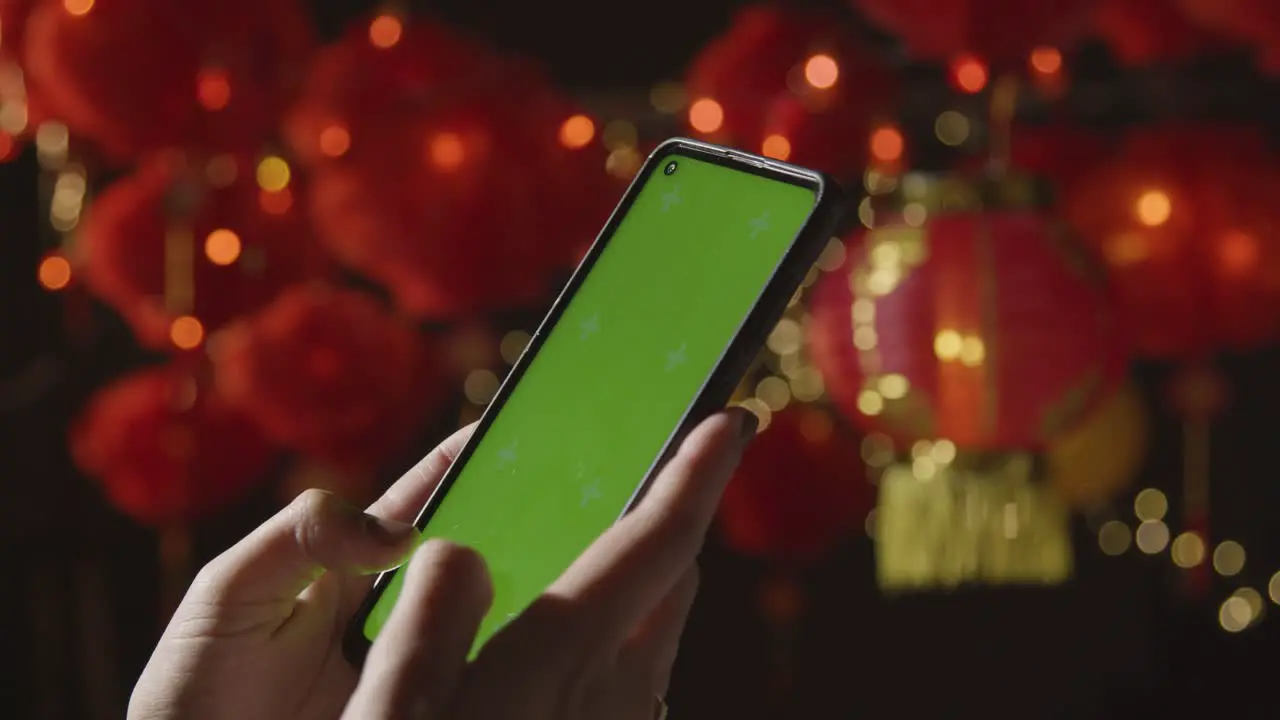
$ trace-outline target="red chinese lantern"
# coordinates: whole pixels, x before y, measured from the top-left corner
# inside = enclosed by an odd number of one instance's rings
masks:
[[[967,184],[938,178],[933,202],[923,197],[906,204],[901,215],[919,227],[898,219],[849,240],[845,265],[821,279],[813,295],[810,347],[832,398],[857,425],[907,443],[922,439],[946,438],[963,450],[1035,450],[1074,424],[1116,385],[1124,371],[1125,357],[1104,280],[1059,228],[1042,215],[1010,199],[1014,209],[979,210]],[[909,192],[930,192],[930,179],[908,175],[902,182]]]
[[[109,154],[125,160],[154,149],[188,145],[215,152],[255,150],[273,134],[280,113],[292,96],[314,43],[308,17],[298,0],[194,0],[177,3],[157,3],[144,0],[115,0],[111,2],[65,2],[61,0],[38,0],[26,28],[25,68],[53,110],[74,132],[97,141]]]
[[[1128,65],[1141,66],[1171,60],[1184,60],[1214,46],[1217,41],[1215,37],[1186,15],[1176,0],[1109,0],[1098,4],[1094,10],[1094,29],[1106,41],[1120,61]]]
[[[541,74],[500,57],[431,23],[420,22],[405,27],[392,47],[374,47],[365,33],[354,33],[320,53],[301,102],[288,123],[291,142],[314,167],[312,212],[325,244],[342,263],[388,286],[405,312],[437,319],[542,302],[550,290],[549,275],[574,263],[616,199],[598,145],[589,142],[566,148],[559,140],[564,122],[574,115],[567,103],[558,99]]]
[[[192,374],[177,366],[142,370],[99,390],[89,401],[71,430],[70,443],[72,456],[80,469],[98,481],[111,504],[141,523],[158,526],[186,522],[211,515],[239,501],[263,479],[276,451],[244,417],[231,410],[216,394],[199,387]]]
[[[692,63],[685,80],[690,100],[690,122],[696,132],[752,150],[843,175],[861,168],[866,159],[867,137],[874,113],[889,105],[892,77],[869,59],[830,11],[757,4],[740,12],[727,32],[707,46]]]
[[[862,10],[872,22],[900,38],[912,55],[923,60],[949,61],[961,55],[972,54],[990,66],[999,70],[1022,70],[1032,50],[1041,45],[1063,46],[1073,42],[1086,28],[1092,0],[853,0],[853,4]]]
[[[1271,199],[1280,188],[1280,173],[1274,169],[1274,154],[1260,134],[1250,128],[1173,126],[1132,135],[1123,152],[1081,183],[1065,204],[1066,215],[1085,240],[1099,249],[1113,275],[1121,307],[1135,335],[1137,350],[1146,356],[1194,358],[1223,347],[1244,348],[1268,341],[1280,332],[1280,249],[1274,241],[1280,229],[1280,215]]]
[[[439,370],[415,329],[390,315],[372,298],[357,292],[307,284],[287,290],[258,315],[228,330],[213,351],[218,388],[278,442],[342,466],[360,468],[374,466],[402,448],[425,417],[438,408],[443,399]]]
[[[799,407],[778,412],[749,447],[723,498],[719,514],[719,526],[726,543],[740,553],[788,563],[806,563],[817,559],[839,542],[860,528],[874,500],[874,492],[867,480],[858,437],[840,429],[828,412],[816,407]]]
[[[26,21],[37,0],[0,0],[0,58],[18,60],[22,59],[22,50]]]
[[[1103,135],[1075,125],[1054,123],[1042,125],[1015,125],[1010,129],[1008,169],[1050,182],[1056,196],[1068,195],[1076,185],[1084,180],[1095,167],[1114,153],[1113,143]],[[976,174],[988,160],[979,156],[970,159],[962,166],[966,171]]]
[[[267,302],[285,285],[321,273],[323,261],[313,241],[302,210],[293,206],[291,188],[266,193],[254,181],[254,164],[245,157],[218,160],[209,172],[229,173],[218,182],[231,181],[223,187],[210,187],[203,168],[192,168],[167,156],[157,156],[132,175],[111,185],[92,203],[78,237],[77,251],[83,254],[83,277],[91,291],[119,311],[145,345],[157,348],[170,347],[174,322],[185,313],[197,320],[203,336]],[[186,311],[166,305],[166,292],[181,285],[192,301]]]

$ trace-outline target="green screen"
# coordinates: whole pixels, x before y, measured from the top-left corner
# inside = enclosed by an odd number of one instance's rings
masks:
[[[613,235],[540,348],[425,527],[423,538],[442,537],[482,553],[491,572],[495,594],[494,606],[482,625],[476,648],[535,600],[602,532],[616,522],[711,373],[814,208],[814,190],[684,156],[671,155],[651,173]],[[385,623],[402,584],[398,571],[366,620],[363,633],[371,641]],[[672,174],[662,170],[673,159],[678,165]]]

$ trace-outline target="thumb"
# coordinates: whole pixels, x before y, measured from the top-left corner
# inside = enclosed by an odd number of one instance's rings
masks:
[[[477,631],[492,602],[493,590],[484,561],[475,552],[443,541],[433,540],[424,544],[416,553],[405,572],[402,590],[389,618],[369,652],[358,684],[343,717],[377,720],[436,718],[447,712],[461,680]]]
[[[402,561],[412,548],[416,532],[411,524],[387,520],[366,514],[327,491],[312,489],[300,494],[294,501],[204,568],[196,584],[212,591],[220,604],[252,604],[291,600],[326,570],[356,574],[372,573],[392,567]]]

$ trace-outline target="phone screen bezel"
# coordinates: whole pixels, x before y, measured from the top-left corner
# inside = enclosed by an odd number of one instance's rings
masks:
[[[643,497],[655,477],[689,431],[708,416],[724,408],[758,350],[830,238],[843,207],[840,187],[826,174],[745,152],[685,138],[673,138],[662,143],[649,155],[598,236],[566,284],[477,423],[474,432],[454,460],[414,522],[419,531],[425,527],[545,341],[651,176],[662,171],[668,159],[691,158],[810,189],[815,197],[812,210],[709,376],[631,496],[619,517],[630,511]],[[362,631],[367,617],[400,567],[381,573],[344,631],[343,650],[348,661],[359,668],[371,644]]]

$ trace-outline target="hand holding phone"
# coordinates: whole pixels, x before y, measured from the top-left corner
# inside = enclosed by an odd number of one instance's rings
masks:
[[[306,493],[202,569],[164,633],[130,698],[129,719],[144,720],[165,717],[222,718],[336,717],[345,710],[353,718],[412,717],[415,706],[465,708],[464,718],[585,717],[644,717],[665,691],[679,635],[697,584],[692,562],[721,492],[754,425],[751,415],[713,417],[689,438],[638,511],[604,535],[541,602],[492,643],[472,670],[462,669],[493,592],[482,560],[472,552],[439,542],[422,545],[407,574],[404,596],[375,647],[355,698],[358,672],[341,657],[338,634],[370,587],[369,569],[398,564],[413,547],[416,533],[408,522],[434,490],[475,428],[464,428],[439,446],[363,513],[320,490]],[[579,714],[560,712],[571,693],[550,693],[551,688],[603,684],[613,691],[591,694],[592,709],[621,711]]]
[[[736,410],[711,417],[692,432],[635,510],[605,533],[515,621],[505,626],[469,664],[468,658],[494,592],[479,554],[442,541],[424,543],[405,570],[400,599],[368,656],[359,683],[344,718],[440,717],[492,720],[563,717],[652,719],[658,717],[676,655],[679,639],[697,588],[697,557],[723,491],[755,429],[754,415]]]
[[[840,208],[838,188],[819,173],[726,148],[676,138],[653,152],[485,413],[472,436],[417,519],[424,538],[445,539],[478,551],[485,559],[494,585],[493,606],[482,622],[472,653],[522,613],[604,532],[634,507],[685,435],[699,422],[722,408],[831,235]],[[381,576],[349,628],[344,649],[357,665],[392,614],[404,575],[393,570]]]

